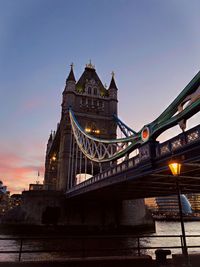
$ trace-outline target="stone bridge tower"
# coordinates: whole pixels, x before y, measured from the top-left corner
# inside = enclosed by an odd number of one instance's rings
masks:
[[[75,164],[79,166],[79,170],[81,173],[96,174],[109,167],[108,163],[100,164],[96,163],[92,163],[81,155],[71,134],[71,129],[69,115],[69,108],[71,107],[79,123],[85,131],[92,135],[105,139],[112,139],[116,138],[116,124],[113,119],[113,114],[117,114],[117,87],[114,78],[114,74],[112,74],[112,78],[108,89],[104,86],[96,72],[95,68],[91,63],[87,64],[83,73],[77,82],[76,81],[73,70],[73,65],[71,65],[71,70],[66,80],[66,84],[63,93],[61,119],[56,131],[51,134],[47,146],[45,169],[45,185],[47,189],[53,189],[65,191],[78,181],[76,181]],[[74,153],[78,153],[78,161],[75,162],[74,157]],[[73,181],[69,178],[74,174]]]
[[[69,225],[85,227],[85,229],[100,229],[112,230],[118,227],[122,229],[139,226],[146,227],[152,226],[152,222],[147,216],[143,200],[127,200],[117,201],[114,199],[107,202],[104,198],[93,201],[89,199],[80,199],[71,201],[65,198],[64,192],[77,182],[77,176],[80,177],[82,172],[86,172],[94,175],[109,167],[109,163],[105,163],[101,165],[94,163],[92,165],[90,160],[83,159],[83,153],[82,155],[75,142],[71,129],[69,114],[69,108],[72,108],[79,123],[85,131],[94,136],[106,139],[112,139],[116,138],[116,130],[117,126],[113,119],[113,114],[117,114],[117,87],[113,75],[108,89],[102,83],[93,66],[90,62],[85,68],[83,73],[77,82],[75,78],[72,65],[69,75],[66,80],[66,84],[63,93],[61,118],[56,130],[51,133],[48,141],[46,153],[44,190],[36,190],[24,192],[24,201],[23,208],[28,222],[39,224],[48,222],[55,223],[55,220],[62,225]]]

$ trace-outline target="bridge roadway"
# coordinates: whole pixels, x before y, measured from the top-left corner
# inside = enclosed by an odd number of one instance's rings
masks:
[[[182,163],[181,174],[178,179],[182,194],[183,193],[191,193],[200,192],[200,125],[178,135],[175,137],[163,143],[154,142],[149,141],[140,147],[138,155],[125,161],[120,164],[113,166],[107,170],[73,187],[66,192],[66,197],[69,199],[97,199],[106,200],[113,199],[117,200],[134,199],[159,196],[164,196],[172,194],[176,194],[176,189],[175,178],[170,173],[168,166],[169,161],[174,158],[181,160]]]

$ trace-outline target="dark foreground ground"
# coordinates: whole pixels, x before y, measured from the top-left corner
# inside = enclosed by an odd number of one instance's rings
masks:
[[[183,264],[184,263],[182,255],[173,255],[172,259],[168,259],[165,263],[159,263],[158,261],[154,260],[149,256],[131,257],[128,256],[124,257],[117,257],[119,256],[111,257],[98,257],[82,258],[70,259],[66,261],[52,261],[44,262],[46,261],[24,262],[0,262],[0,267],[177,267],[188,266]],[[195,254],[190,256],[190,267],[200,267],[200,254]]]

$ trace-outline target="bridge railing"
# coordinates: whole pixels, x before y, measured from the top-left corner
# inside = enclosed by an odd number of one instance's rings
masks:
[[[68,190],[67,192],[69,193],[70,192],[84,187],[94,183],[95,182],[102,180],[108,177],[122,172],[130,168],[136,167],[140,162],[139,155],[136,156],[128,160],[116,165],[110,167],[109,169],[102,172],[80,183],[69,189]]]
[[[155,258],[155,249],[171,249],[172,253],[181,253],[182,247],[182,235],[145,235],[141,236],[131,235],[101,235],[99,236],[78,236],[56,237],[34,237],[12,238],[0,238],[0,244],[1,248],[0,253],[0,261],[19,261],[50,260],[60,259],[79,258],[101,256],[105,257],[106,256],[143,255],[150,255]],[[189,253],[195,253],[200,252],[200,235],[187,235],[187,240]],[[6,246],[4,242],[10,242]]]
[[[178,150],[179,150],[188,145],[190,145],[200,140],[200,127],[199,125],[187,131],[180,134],[173,138],[162,143],[157,145],[156,152],[156,156],[158,157],[167,156],[167,155],[175,152]]]

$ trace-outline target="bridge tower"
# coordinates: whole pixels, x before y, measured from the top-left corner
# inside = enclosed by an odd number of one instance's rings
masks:
[[[117,88],[113,72],[110,84],[108,89],[103,84],[96,72],[95,67],[91,63],[87,64],[83,73],[77,82],[76,81],[72,63],[70,72],[66,80],[66,84],[63,92],[61,120],[55,133],[51,134],[47,145],[45,171],[45,184],[48,189],[54,189],[62,191],[65,191],[76,183],[76,178],[75,165],[78,166],[79,174],[86,172],[89,174],[96,174],[109,167],[109,163],[100,164],[89,161],[78,149],[71,132],[71,128],[69,116],[69,108],[72,108],[79,123],[85,131],[94,136],[105,139],[112,139],[116,138],[116,124],[113,119],[113,114],[117,114],[117,105],[118,101],[117,96]]]

